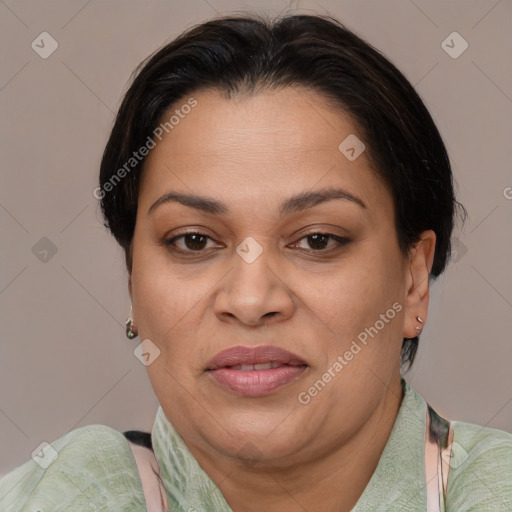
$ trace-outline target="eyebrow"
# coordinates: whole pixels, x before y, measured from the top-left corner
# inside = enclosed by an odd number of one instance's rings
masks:
[[[367,208],[366,204],[358,197],[341,188],[326,188],[316,191],[309,191],[303,192],[289,198],[282,202],[279,208],[280,215],[284,216],[310,208],[327,201],[337,199],[347,200],[365,209]],[[148,215],[161,205],[172,202],[176,202],[189,207],[194,208],[208,214],[223,215],[229,213],[229,208],[223,203],[211,198],[192,194],[186,194],[175,192],[170,192],[159,198],[148,210]]]

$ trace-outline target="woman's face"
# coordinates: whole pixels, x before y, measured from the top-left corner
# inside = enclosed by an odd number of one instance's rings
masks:
[[[352,438],[365,424],[383,417],[389,397],[400,394],[399,356],[405,327],[408,266],[397,244],[392,198],[383,183],[370,168],[365,151],[354,159],[361,147],[353,144],[359,132],[347,116],[330,108],[319,94],[299,87],[225,100],[217,91],[201,91],[193,95],[198,104],[179,120],[149,153],[141,184],[133,246],[133,265],[130,285],[134,320],[141,341],[148,339],[161,351],[149,348],[148,376],[167,417],[193,450],[223,457],[251,457],[263,464],[295,463],[328,452]],[[337,147],[349,136],[346,146]]]

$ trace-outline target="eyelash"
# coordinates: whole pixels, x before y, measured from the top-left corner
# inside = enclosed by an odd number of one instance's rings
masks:
[[[351,240],[345,237],[338,236],[330,233],[316,231],[306,234],[292,244],[294,245],[305,239],[307,239],[313,236],[318,235],[334,241],[338,244],[337,246],[325,249],[298,249],[306,252],[316,254],[329,254],[334,251],[338,250],[342,247],[348,244]],[[164,240],[164,245],[170,249],[170,250],[184,254],[191,254],[203,255],[207,252],[203,249],[197,250],[179,248],[174,245],[177,240],[193,235],[198,235],[202,237],[205,237],[209,240],[214,240],[204,233],[197,231],[190,231],[176,236],[166,240]]]

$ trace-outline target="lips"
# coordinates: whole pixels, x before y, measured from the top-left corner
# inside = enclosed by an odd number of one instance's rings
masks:
[[[207,371],[216,383],[236,394],[248,397],[264,396],[294,381],[299,379],[308,366],[305,361],[289,351],[273,346],[265,346],[249,347],[239,346],[230,348],[219,353],[211,360],[207,367]]]

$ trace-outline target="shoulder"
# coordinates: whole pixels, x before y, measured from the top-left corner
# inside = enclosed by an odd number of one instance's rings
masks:
[[[5,476],[0,481],[0,510],[7,512],[15,512],[27,510],[56,511],[115,510],[144,510],[143,492],[133,456],[125,436],[120,432],[105,425],[89,425],[71,431],[55,441],[45,444],[38,454]]]
[[[477,511],[488,510],[499,511],[512,510],[512,434],[499,430],[479,426],[467,423],[452,422],[454,431],[447,493],[448,505],[449,510],[466,511]]]

